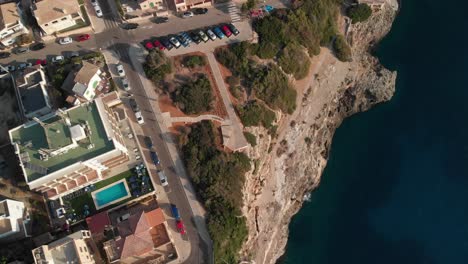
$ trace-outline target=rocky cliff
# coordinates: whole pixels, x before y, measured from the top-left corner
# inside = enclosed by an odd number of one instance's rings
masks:
[[[344,118],[356,113],[367,110],[376,104],[392,99],[395,87],[396,73],[385,69],[369,52],[370,48],[382,38],[389,30],[396,14],[396,0],[390,0],[383,9],[374,13],[367,22],[348,27],[347,39],[351,43],[353,52],[353,61],[345,63],[337,61],[325,48],[313,61],[310,78],[296,83],[297,90],[303,90],[298,99],[298,109],[290,116],[281,117],[278,137],[274,139],[262,128],[249,129],[257,136],[258,145],[249,151],[249,155],[255,162],[255,170],[246,176],[244,195],[245,205],[243,209],[247,219],[249,230],[249,236],[242,252],[244,260],[254,263],[274,263],[284,252],[288,234],[288,226],[292,217],[301,207],[305,193],[309,192],[319,184],[320,178],[327,161],[333,134]]]

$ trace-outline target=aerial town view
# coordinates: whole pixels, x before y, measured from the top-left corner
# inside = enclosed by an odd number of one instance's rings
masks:
[[[441,237],[421,227],[452,223],[443,219],[435,220],[426,213],[435,210],[442,215],[459,214],[429,200],[447,201],[447,194],[459,195],[439,178],[449,174],[437,159],[411,145],[421,139],[428,144],[451,134],[422,138],[409,132],[417,123],[420,131],[437,131],[429,121],[441,115],[428,111],[425,117],[407,103],[410,90],[420,86],[410,81],[420,73],[406,59],[419,52],[420,47],[404,45],[402,38],[420,38],[419,29],[408,25],[417,4],[394,0],[0,0],[0,263],[70,264],[75,263],[303,264],[374,263],[468,263],[467,256],[449,250],[432,253],[432,242]],[[410,195],[393,197],[419,179],[409,170],[424,172],[430,180],[428,190],[438,189],[424,200]],[[467,210],[458,224],[446,231],[465,230],[465,239],[454,238],[446,247],[466,246]],[[441,94],[429,87],[441,82],[445,75],[432,74],[437,81],[424,85],[435,101]],[[428,14],[432,21],[444,20],[426,10],[418,16]],[[434,62],[438,68],[451,68],[441,59]],[[427,108],[429,96],[416,99]],[[468,188],[468,176],[457,184]],[[442,47],[428,46],[425,55]],[[452,98],[467,98],[460,94],[454,90]],[[417,167],[420,160],[425,164],[434,169]],[[436,2],[431,0],[407,2]]]

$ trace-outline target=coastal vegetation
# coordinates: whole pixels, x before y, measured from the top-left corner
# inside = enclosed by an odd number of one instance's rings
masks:
[[[184,62],[184,63],[187,67],[192,68],[199,66],[203,66],[206,65],[205,57],[197,55],[192,55],[194,56],[189,56],[185,57]]]
[[[372,10],[367,4],[363,3],[362,4],[358,4],[350,7],[347,11],[347,15],[351,18],[352,22],[352,23],[363,22],[367,20],[371,15],[372,14]]]
[[[237,106],[237,111],[243,124],[248,127],[251,126],[259,126],[261,125],[269,130],[271,128],[276,118],[275,113],[267,108],[267,107],[257,100],[253,100],[248,102],[241,106]]]
[[[286,46],[280,53],[278,60],[278,63],[282,70],[288,74],[293,74],[294,78],[298,80],[306,77],[309,71],[310,67],[310,61],[307,54],[302,47],[296,44],[292,43]]]
[[[210,235],[213,241],[214,251],[214,259],[215,263],[238,263],[237,255],[248,234],[245,217],[243,217],[240,209],[242,205],[242,189],[245,179],[245,174],[251,167],[249,158],[244,153],[227,153],[220,150],[217,146],[220,140],[220,136],[218,131],[210,121],[202,121],[202,122],[192,125],[189,133],[185,135],[186,139],[181,141],[185,143],[181,147],[186,168],[208,213],[207,222]]]
[[[335,55],[339,60],[344,61],[350,61],[352,56],[351,49],[347,44],[346,41],[342,35],[338,35],[333,42],[333,47]]]
[[[173,91],[171,94],[171,97],[177,107],[187,114],[196,114],[204,112],[211,110],[212,106],[213,99],[214,99],[209,79],[204,74],[200,74],[196,79],[189,81]]]
[[[146,62],[143,65],[144,70],[147,77],[152,80],[153,83],[158,87],[160,86],[166,75],[172,73],[172,65],[171,61],[167,58],[163,52],[158,49],[155,49],[150,51],[146,58]]]

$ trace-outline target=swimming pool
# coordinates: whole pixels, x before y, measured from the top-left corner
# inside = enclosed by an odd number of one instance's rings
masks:
[[[116,203],[130,197],[130,193],[125,178],[108,186],[102,189],[93,192],[92,195],[95,205],[98,210],[109,205]]]

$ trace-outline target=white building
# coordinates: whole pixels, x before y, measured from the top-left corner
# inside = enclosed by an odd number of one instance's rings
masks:
[[[74,26],[76,25],[79,20],[83,21],[83,19],[78,1],[76,0],[43,0],[36,3],[31,8],[34,15],[39,25],[45,34],[50,35]]]
[[[41,246],[32,250],[32,253],[36,264],[68,264],[72,263],[89,264],[95,263],[90,245],[95,244],[90,237],[90,232],[87,230],[81,230],[51,243],[48,245]]]
[[[47,86],[48,84],[45,73],[41,65],[36,65],[36,66],[25,69],[22,76],[18,76],[16,79],[16,87],[21,98],[20,102],[24,113],[27,118],[38,117],[48,114],[52,111],[52,107],[49,101],[49,98],[47,90]]]
[[[15,2],[11,3],[0,4],[0,42],[5,46],[9,46],[15,43],[17,36],[28,33],[28,31],[24,25],[21,18],[20,11]]]
[[[21,238],[30,236],[27,231],[26,224],[29,222],[28,215],[23,202],[16,201],[8,199],[0,201],[0,242],[14,236],[15,239],[19,239]]]
[[[83,61],[83,64],[79,70],[71,71],[65,80],[62,86],[62,89],[73,95],[75,95],[82,99],[89,101],[93,99],[96,95],[96,89],[102,89],[103,84],[103,80],[101,77],[102,72],[99,67],[93,64]]]

